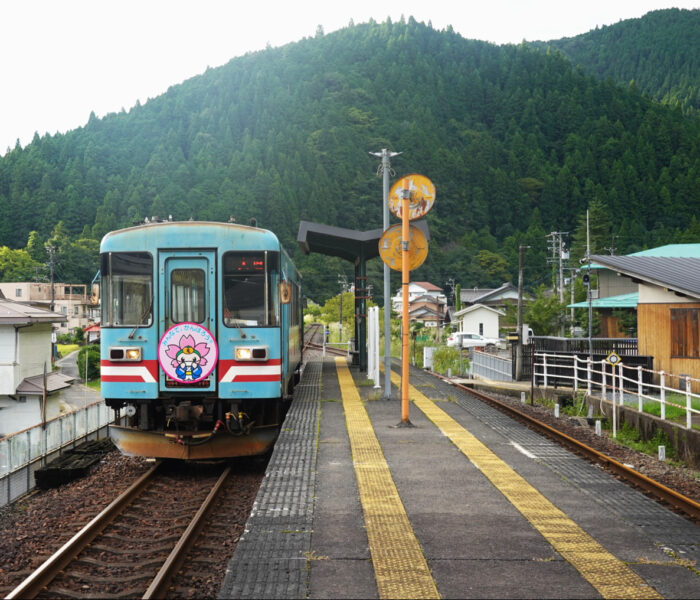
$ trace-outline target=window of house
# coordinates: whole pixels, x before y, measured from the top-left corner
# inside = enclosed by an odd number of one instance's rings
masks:
[[[671,357],[676,358],[700,358],[700,309],[694,308],[679,308],[675,309],[670,309],[671,315]]]
[[[21,288],[17,288],[15,291],[16,298],[17,297],[21,297],[22,295],[22,290]]]

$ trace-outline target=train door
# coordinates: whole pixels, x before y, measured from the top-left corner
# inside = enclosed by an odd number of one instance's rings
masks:
[[[216,391],[216,364],[218,357],[218,348],[216,342],[216,280],[215,275],[216,257],[214,251],[164,252],[159,253],[159,333],[158,359],[160,364],[160,391],[178,391]]]

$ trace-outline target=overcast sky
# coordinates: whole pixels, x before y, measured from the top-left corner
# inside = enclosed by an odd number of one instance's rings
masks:
[[[85,125],[92,110],[99,117],[141,103],[166,91],[168,87],[249,52],[282,45],[314,35],[319,24],[327,34],[348,25],[351,19],[357,24],[411,16],[440,30],[450,25],[464,37],[502,44],[572,36],[661,8],[700,8],[700,0],[689,1],[639,0],[404,0],[375,0],[274,2],[267,0],[27,0],[0,0],[0,156],[19,139],[22,147],[30,142],[36,130],[39,134],[63,132]]]

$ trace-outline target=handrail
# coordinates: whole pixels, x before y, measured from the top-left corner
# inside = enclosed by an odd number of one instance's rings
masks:
[[[589,357],[582,358],[576,355],[567,355],[536,352],[533,373],[534,380],[541,378],[546,388],[550,380],[560,380],[571,381],[573,389],[578,392],[579,383],[585,384],[587,393],[591,393],[594,387],[600,388],[602,397],[607,400],[607,393],[611,393],[612,401],[623,406],[625,394],[636,395],[639,413],[643,411],[643,401],[647,400],[659,403],[661,420],[666,420],[666,406],[672,406],[686,411],[686,429],[692,428],[692,414],[700,415],[700,411],[692,406],[693,399],[700,399],[700,394],[693,392],[693,383],[700,385],[700,380],[687,375],[680,376],[660,371],[646,369],[639,365],[633,367],[625,366],[623,362],[613,365],[605,359],[593,360]],[[667,399],[667,392],[685,396],[685,405]],[[683,389],[670,386],[666,383],[674,378],[684,383]],[[643,381],[643,373],[650,373],[660,382]],[[658,398],[645,392],[645,390],[658,390]],[[626,376],[625,371],[636,373],[636,379]],[[599,376],[600,382],[593,379],[594,375]],[[636,388],[635,393],[629,390]]]

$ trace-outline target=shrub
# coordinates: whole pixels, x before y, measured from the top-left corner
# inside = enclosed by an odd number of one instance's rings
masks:
[[[444,346],[440,346],[435,349],[433,356],[433,371],[443,374],[445,375],[450,368],[453,375],[461,374],[460,371],[460,353],[458,349]],[[465,371],[468,366],[468,360],[462,359],[461,363],[462,371]]]
[[[84,380],[85,376],[86,357],[87,355],[87,376],[88,380],[98,379],[100,376],[100,347],[97,345],[92,345],[88,346],[84,346],[79,350],[77,360],[77,365],[80,378]]]

